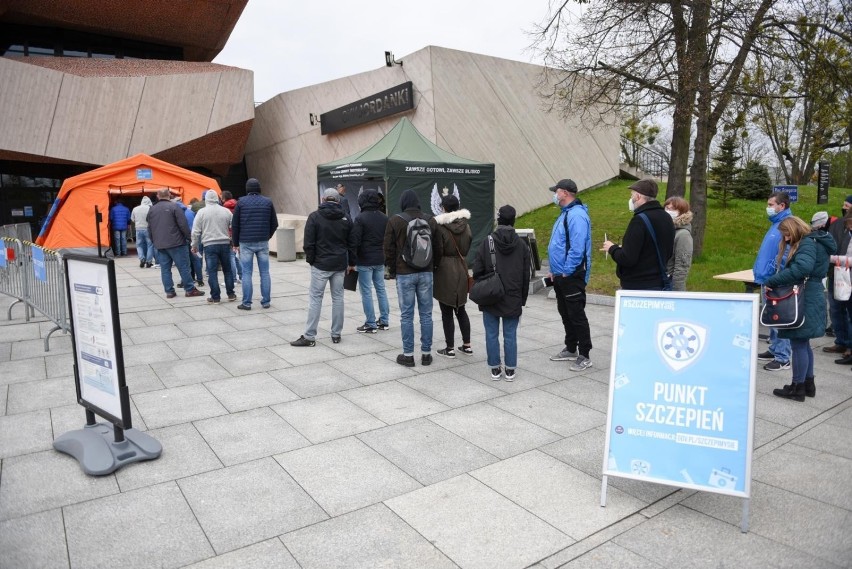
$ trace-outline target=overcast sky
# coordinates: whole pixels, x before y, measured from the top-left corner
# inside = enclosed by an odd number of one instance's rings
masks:
[[[403,0],[372,0],[361,2],[338,0],[319,0],[304,2],[273,0],[249,0],[225,48],[214,61],[254,71],[255,102],[263,102],[283,92],[375,69],[384,66],[384,50],[392,51],[398,60],[429,45],[434,45],[525,62],[537,63],[528,48],[532,41],[528,33],[547,16],[548,0],[434,0],[414,3]]]

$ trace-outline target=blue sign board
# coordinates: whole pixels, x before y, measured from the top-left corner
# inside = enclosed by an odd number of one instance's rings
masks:
[[[152,180],[153,176],[152,169],[148,168],[136,168],[136,176],[137,180]]]
[[[34,275],[38,280],[46,282],[47,280],[43,248],[33,246],[31,250],[32,252],[32,256]]]
[[[773,187],[773,192],[784,192],[788,194],[791,203],[798,202],[798,186],[792,185],[778,185]]]
[[[616,307],[604,467],[604,474],[744,497],[749,497],[754,414],[758,299],[755,295],[632,291],[619,291],[616,296]]]
[[[0,268],[3,268],[7,266],[7,255],[6,251],[7,251],[5,242],[0,239]]]

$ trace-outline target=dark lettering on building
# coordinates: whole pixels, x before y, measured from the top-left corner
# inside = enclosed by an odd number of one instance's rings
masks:
[[[321,115],[321,131],[323,135],[360,125],[406,111],[413,109],[413,85],[410,81],[360,100],[349,104]]]

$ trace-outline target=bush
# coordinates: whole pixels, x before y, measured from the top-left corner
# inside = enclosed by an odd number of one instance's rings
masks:
[[[749,200],[766,200],[771,193],[772,185],[767,168],[758,162],[754,161],[749,161],[746,166],[738,175],[735,190],[736,197]]]

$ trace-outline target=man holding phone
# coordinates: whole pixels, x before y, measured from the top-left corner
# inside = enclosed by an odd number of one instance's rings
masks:
[[[574,361],[568,370],[582,371],[592,367],[590,352],[592,346],[589,323],[585,314],[586,288],[591,273],[591,224],[587,208],[577,196],[578,188],[571,179],[563,179],[549,189],[554,192],[553,201],[561,210],[554,224],[548,248],[550,272],[547,276],[552,281],[555,291],[558,309],[565,331],[565,348],[551,358],[552,361]]]

